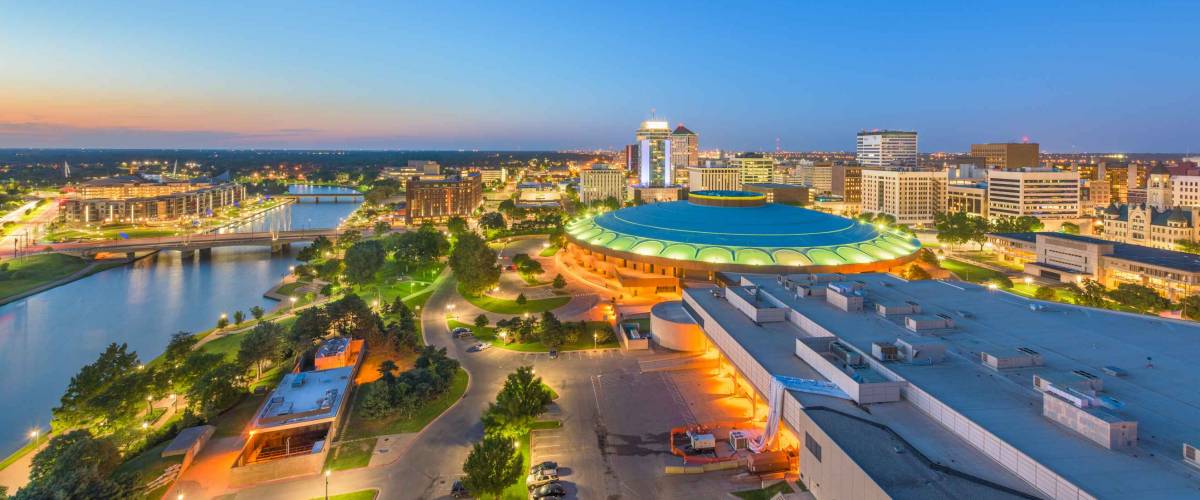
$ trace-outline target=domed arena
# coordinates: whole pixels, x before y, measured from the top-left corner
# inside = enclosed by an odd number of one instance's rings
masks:
[[[917,240],[897,230],[877,227],[854,220],[790,205],[767,203],[761,193],[738,191],[698,191],[689,194],[689,200],[642,205],[573,220],[566,226],[569,242],[568,255],[581,265],[605,276],[631,282],[639,275],[712,280],[716,271],[768,273],[838,272],[843,273],[883,271],[910,261],[921,245]]]

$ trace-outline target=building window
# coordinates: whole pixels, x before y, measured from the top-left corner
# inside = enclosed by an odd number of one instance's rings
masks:
[[[811,435],[807,432],[805,432],[805,446],[808,451],[821,463],[821,447]]]

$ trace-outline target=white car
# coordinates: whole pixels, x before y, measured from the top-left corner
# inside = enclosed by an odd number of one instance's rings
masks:
[[[480,342],[468,349],[472,352],[477,352],[486,350],[490,348],[491,344],[487,342]]]
[[[557,473],[549,473],[547,471],[528,475],[526,481],[528,489],[533,489],[543,485],[558,482],[559,480]]]

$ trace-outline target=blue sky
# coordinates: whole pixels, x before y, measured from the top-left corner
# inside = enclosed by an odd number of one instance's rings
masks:
[[[882,2],[862,1],[850,3],[736,2],[420,2],[114,2],[87,3],[24,2],[0,4],[0,147],[286,147],[415,149],[538,149],[621,146],[650,111],[700,132],[702,148],[773,149],[777,137],[787,150],[849,150],[860,128],[917,129],[923,151],[966,150],[971,142],[1017,140],[1026,135],[1050,151],[1200,152],[1200,66],[1197,55],[1200,3],[1192,2]]]

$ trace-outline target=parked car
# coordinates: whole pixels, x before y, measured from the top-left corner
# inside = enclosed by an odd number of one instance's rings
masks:
[[[536,474],[543,471],[557,471],[558,467],[557,462],[553,461],[545,461],[538,464],[533,465],[529,470],[529,474]]]
[[[552,359],[557,359],[558,357],[558,353],[557,349],[551,349],[549,352],[549,358]]]
[[[450,493],[452,497],[458,499],[465,498],[469,498],[470,494],[463,483],[459,480],[455,480],[453,484]]]
[[[534,499],[557,498],[566,496],[566,489],[559,483],[549,483],[535,489],[531,492],[531,497]]]
[[[452,330],[452,334],[454,338],[460,338],[468,336],[472,334],[472,332],[469,328],[463,327],[459,327]]]
[[[558,482],[559,478],[556,473],[548,473],[549,471],[540,473],[528,475],[526,480],[527,488],[531,490],[539,487],[545,485]]]
[[[486,350],[490,348],[491,344],[487,342],[479,342],[467,349],[470,352],[478,352]]]

